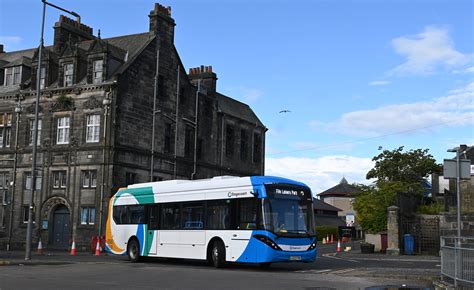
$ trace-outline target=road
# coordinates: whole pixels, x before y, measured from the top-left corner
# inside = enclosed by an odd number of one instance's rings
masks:
[[[70,263],[72,257],[64,256],[62,264],[59,256],[54,259],[58,261],[51,264],[13,265],[0,267],[0,289],[93,289],[250,289],[364,289],[368,287],[387,285],[408,285],[422,287],[431,286],[430,279],[439,273],[439,259],[416,257],[402,258],[388,258],[383,255],[366,256],[358,254],[348,254],[334,255],[332,246],[320,248],[320,255],[315,263],[303,264],[274,264],[269,270],[251,265],[229,265],[223,269],[215,269],[199,261],[164,259],[148,259],[144,262],[133,264],[128,262],[126,258],[114,256],[102,257],[82,257],[79,262]]]

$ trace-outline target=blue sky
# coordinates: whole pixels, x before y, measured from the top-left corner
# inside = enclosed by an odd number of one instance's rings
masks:
[[[218,91],[249,104],[268,128],[266,148],[266,174],[285,176],[303,181],[311,185],[314,192],[319,192],[333,186],[344,176],[351,182],[364,182],[366,172],[372,167],[371,158],[380,152],[379,147],[391,150],[403,144],[407,149],[428,148],[438,161],[453,157],[446,150],[460,144],[474,145],[474,1],[374,1],[258,1],[185,1],[160,1],[172,8],[172,15],[176,22],[175,44],[186,68],[202,65],[212,65],[219,78]],[[148,14],[155,2],[142,0],[126,1],[57,0],[51,2],[79,13],[83,23],[100,30],[102,38],[148,31]],[[0,0],[0,41],[7,51],[36,47],[39,41],[41,14],[41,2],[28,0]],[[52,28],[60,13],[48,7],[47,13],[45,43],[52,44]],[[284,109],[292,111],[288,113],[278,113]]]

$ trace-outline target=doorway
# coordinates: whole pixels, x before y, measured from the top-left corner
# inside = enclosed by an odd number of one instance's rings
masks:
[[[70,235],[70,213],[68,208],[64,205],[60,205],[54,210],[53,217],[53,240],[52,247],[59,249],[67,249],[69,245]]]

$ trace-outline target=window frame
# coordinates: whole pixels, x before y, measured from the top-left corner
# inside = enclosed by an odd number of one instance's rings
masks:
[[[57,171],[52,171],[51,174],[52,182],[51,182],[53,190],[54,189],[63,189],[67,188],[67,171],[65,170],[55,170]],[[56,180],[58,183],[58,185],[56,185]]]
[[[80,223],[81,225],[86,226],[91,226],[95,225],[96,209],[94,206],[81,206]],[[85,216],[85,221],[84,218],[84,211],[86,215]]]
[[[95,84],[99,84],[103,82],[103,78],[104,66],[103,68],[104,60],[102,59],[96,59],[92,61],[92,83]],[[97,70],[98,66],[97,65],[100,61],[100,70]]]
[[[28,120],[29,126],[29,135],[28,146],[33,146],[33,141],[34,123],[35,119],[30,119]],[[41,137],[42,121],[39,117],[38,120],[38,132],[37,145],[39,146],[41,142],[40,143]]]
[[[100,129],[101,115],[99,114],[90,114],[86,115],[86,143],[96,143],[100,142]]]
[[[57,118],[57,129],[56,134],[57,132],[56,140],[56,144],[61,145],[65,144],[69,144],[70,128],[71,127],[70,120],[70,116],[63,116]],[[63,136],[62,140],[60,140],[60,132],[61,132],[65,133],[61,136]],[[65,120],[64,125],[61,125],[61,120]]]
[[[97,188],[97,170],[82,170],[81,173],[81,187],[84,188]],[[88,175],[86,179],[86,174]],[[84,181],[87,180],[87,183]],[[95,181],[95,182],[92,181],[96,180]]]
[[[74,63],[70,62],[68,63],[64,63],[62,67],[63,67],[63,87],[69,87],[74,85]]]

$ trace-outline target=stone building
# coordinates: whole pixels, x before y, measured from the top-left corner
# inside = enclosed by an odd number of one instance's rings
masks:
[[[108,198],[119,188],[134,183],[173,179],[198,179],[221,175],[262,175],[264,170],[265,127],[248,105],[216,92],[217,76],[210,66],[191,68],[187,74],[174,44],[174,22],[170,8],[156,4],[149,15],[149,32],[101,39],[100,35],[94,35],[91,27],[63,16],[54,24],[54,44],[42,49],[40,83],[41,88],[37,150],[38,177],[36,181],[33,239],[35,244],[39,237],[47,248],[68,248],[74,238],[78,248],[86,247],[93,236],[104,234]],[[32,180],[31,176],[36,87],[36,73],[38,65],[38,48],[8,52],[0,44],[0,202],[0,249],[24,247]]]
[[[337,215],[346,219],[346,223],[353,222],[355,217],[355,211],[352,205],[355,198],[355,194],[359,190],[354,186],[348,183],[346,179],[343,177],[340,182],[340,183],[318,194],[319,198],[323,201],[331,205],[340,209]]]

